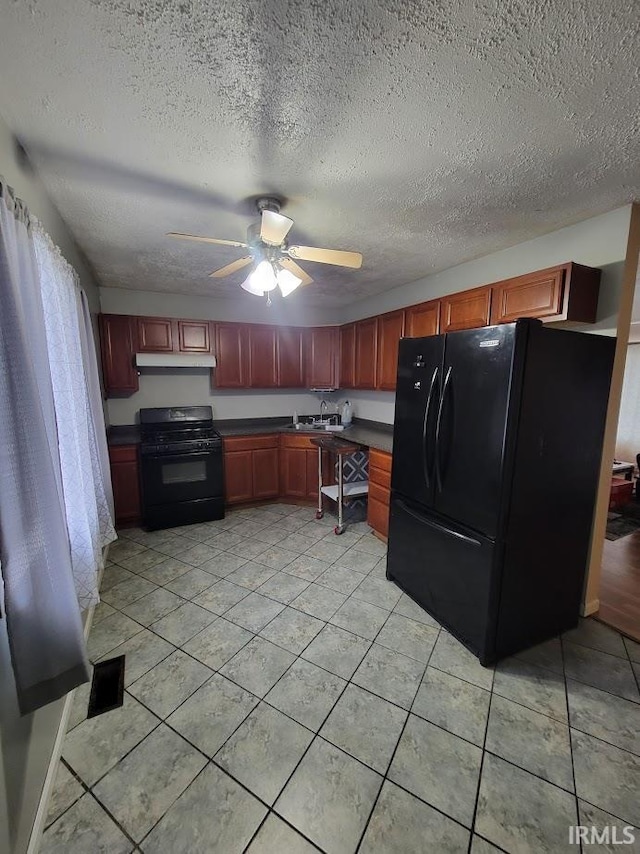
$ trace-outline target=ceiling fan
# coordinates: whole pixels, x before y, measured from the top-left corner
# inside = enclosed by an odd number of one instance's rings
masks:
[[[243,242],[174,232],[170,232],[167,236],[182,239],[247,249],[249,254],[211,273],[212,278],[223,278],[251,264],[255,266],[245,281],[240,284],[242,288],[253,294],[262,296],[267,295],[267,301],[270,305],[269,293],[278,287],[285,298],[301,285],[310,284],[314,280],[298,265],[297,260],[318,262],[356,269],[362,266],[362,255],[357,252],[327,249],[297,245],[289,245],[286,239],[294,221],[280,213],[281,202],[278,198],[264,197],[257,200],[256,205],[261,220],[249,226],[247,233],[247,241]]]

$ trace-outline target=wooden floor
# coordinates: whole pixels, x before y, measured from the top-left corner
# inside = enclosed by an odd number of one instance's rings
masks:
[[[640,530],[614,541],[605,540],[600,591],[599,595],[600,607],[597,618],[636,640],[640,642]]]

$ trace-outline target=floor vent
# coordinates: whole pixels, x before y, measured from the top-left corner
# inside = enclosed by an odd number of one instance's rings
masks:
[[[125,663],[125,654],[117,657],[98,663],[94,667],[87,717],[91,718],[123,706]]]

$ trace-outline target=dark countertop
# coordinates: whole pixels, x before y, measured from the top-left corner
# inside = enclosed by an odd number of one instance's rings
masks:
[[[269,433],[276,433],[314,435],[332,435],[364,446],[391,453],[393,440],[393,426],[379,422],[355,418],[351,426],[342,431],[335,432],[303,429],[295,430],[286,426],[292,423],[291,417],[236,419],[219,420],[213,423],[222,436],[246,436]],[[114,425],[107,430],[107,443],[112,446],[136,444],[140,442],[140,425]]]

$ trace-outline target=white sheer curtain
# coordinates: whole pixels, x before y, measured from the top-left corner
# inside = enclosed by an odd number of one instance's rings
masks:
[[[62,256],[38,221],[33,221],[33,237],[43,302],[47,349],[50,366],[57,426],[63,493],[76,593],[81,608],[85,610],[99,601],[97,581],[102,562],[102,548],[116,538],[110,511],[110,479],[104,468],[106,453],[105,431],[100,400],[91,399],[90,390],[98,394],[96,358],[89,313],[82,301],[87,299],[81,290],[75,271]]]

